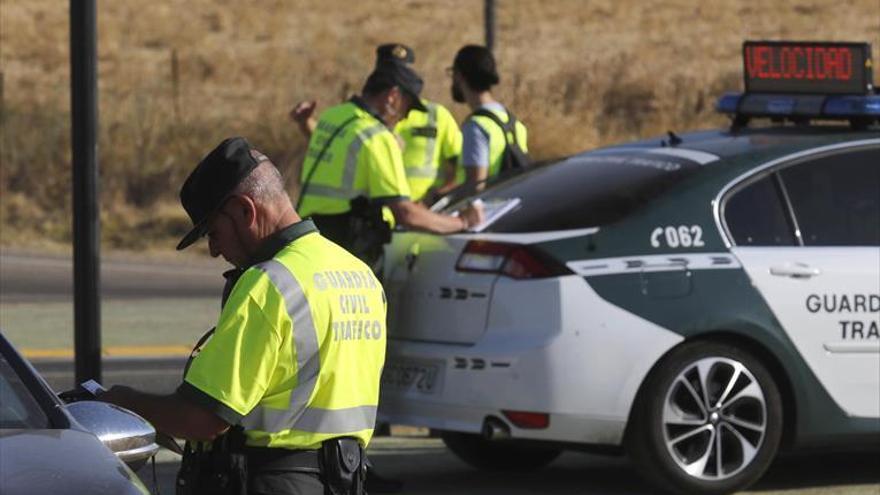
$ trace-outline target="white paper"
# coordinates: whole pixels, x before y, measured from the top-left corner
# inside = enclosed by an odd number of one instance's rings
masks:
[[[477,225],[470,228],[469,231],[474,232],[481,232],[490,226],[503,216],[519,206],[521,202],[521,198],[511,198],[507,199],[477,200],[483,205],[484,221]]]

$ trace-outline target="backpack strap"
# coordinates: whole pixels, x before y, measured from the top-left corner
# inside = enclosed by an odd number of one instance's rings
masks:
[[[488,118],[501,128],[505,137],[505,141],[509,146],[510,142],[506,134],[510,133],[513,137],[513,143],[518,144],[516,129],[516,124],[517,120],[513,113],[508,109],[504,108],[508,116],[508,122],[503,122],[497,114],[485,108],[480,108],[472,113],[468,118],[469,119],[476,116],[480,116]]]

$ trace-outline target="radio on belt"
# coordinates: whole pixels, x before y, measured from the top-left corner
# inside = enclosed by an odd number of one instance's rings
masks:
[[[855,127],[864,127],[880,121],[880,98],[874,85],[871,47],[869,43],[784,41],[745,41],[742,48],[744,93],[726,93],[718,100],[717,107],[719,112],[731,115],[734,119],[734,127],[745,126],[751,117],[767,117],[777,120],[807,123],[812,119],[847,120]]]

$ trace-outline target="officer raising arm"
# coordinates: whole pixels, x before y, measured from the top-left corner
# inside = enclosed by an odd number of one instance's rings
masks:
[[[478,207],[468,207],[458,217],[435,213],[412,200],[400,148],[390,129],[413,108],[426,110],[419,98],[423,80],[403,62],[391,59],[379,61],[363,87],[362,94],[345,103],[329,108],[322,113],[311,136],[302,171],[299,210],[304,217],[311,216],[324,234],[372,265],[389,233],[381,217],[381,206],[389,206],[398,224],[408,228],[439,233],[452,233],[466,230],[482,221],[482,210]]]
[[[403,161],[412,200],[430,205],[437,196],[435,188],[449,190],[457,186],[455,168],[461,150],[462,142],[461,133],[455,120],[450,111],[441,104],[421,98],[425,111],[414,108],[394,126],[393,131],[401,140]],[[314,118],[316,107],[316,101],[305,101],[297,104],[290,112],[290,117],[297,125],[301,133],[308,139],[316,127],[318,121]],[[376,47],[376,64],[386,61],[398,61],[411,66],[415,61],[415,54],[413,49],[401,43],[386,43]]]
[[[187,364],[183,383],[173,395],[149,394],[116,385],[98,398],[130,409],[145,417],[161,432],[188,440],[178,479],[178,493],[236,493],[325,494],[362,494],[365,449],[373,434],[380,379],[385,353],[385,299],[381,285],[365,264],[322,236],[311,221],[302,221],[291,204],[279,172],[270,161],[241,138],[226,139],[200,162],[181,189],[181,202],[195,225],[178,246],[179,250],[207,235],[211,256],[221,256],[237,268],[228,282],[225,300],[214,332]]]

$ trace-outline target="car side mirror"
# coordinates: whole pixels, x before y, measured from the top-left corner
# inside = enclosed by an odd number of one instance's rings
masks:
[[[133,471],[137,471],[158,451],[159,447],[155,442],[156,432],[150,423],[131,411],[112,404],[95,401],[80,401],[67,404],[67,409],[79,424],[97,436],[102,443],[122,461],[126,463]]]

